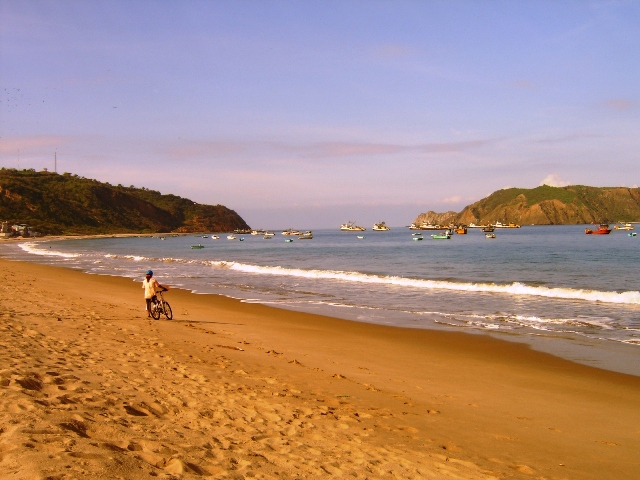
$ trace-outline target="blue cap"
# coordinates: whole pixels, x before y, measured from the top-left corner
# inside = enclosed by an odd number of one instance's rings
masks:
[[[151,270],[149,270],[145,273],[148,275],[153,275],[153,271]]]

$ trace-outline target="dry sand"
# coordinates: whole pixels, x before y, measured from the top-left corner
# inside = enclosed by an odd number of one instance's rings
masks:
[[[640,478],[640,378],[574,364],[520,345],[475,335],[381,327],[241,303],[227,298],[172,290],[164,296],[173,306],[175,320],[150,321],[145,316],[141,285],[127,279],[90,275],[67,269],[0,260],[0,478],[22,479],[117,478],[307,478],[318,476],[357,478],[464,478],[625,479]]]

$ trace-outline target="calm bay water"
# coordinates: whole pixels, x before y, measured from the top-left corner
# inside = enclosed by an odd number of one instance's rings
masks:
[[[160,282],[202,293],[215,293],[250,301],[366,322],[416,328],[440,328],[488,334],[510,340],[525,341],[537,348],[585,363],[640,376],[640,239],[618,230],[605,237],[584,235],[584,226],[540,226],[496,231],[497,239],[487,239],[479,230],[470,229],[468,235],[454,235],[451,240],[434,240],[424,231],[424,241],[414,241],[408,228],[396,228],[389,232],[364,232],[365,238],[335,230],[314,230],[314,239],[288,242],[279,233],[268,241],[259,236],[243,235],[244,242],[189,236],[105,238],[27,242],[0,245],[1,256],[76,268],[90,273],[116,275],[142,280],[145,270],[152,268]],[[206,248],[194,250],[189,246],[201,244]]]

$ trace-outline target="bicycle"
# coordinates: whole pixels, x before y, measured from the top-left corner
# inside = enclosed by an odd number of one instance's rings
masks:
[[[152,299],[151,311],[151,315],[155,320],[159,319],[161,314],[164,314],[168,320],[172,320],[173,316],[171,307],[169,303],[165,301],[162,295],[162,291],[167,291],[167,288],[162,290],[158,291],[156,295]]]

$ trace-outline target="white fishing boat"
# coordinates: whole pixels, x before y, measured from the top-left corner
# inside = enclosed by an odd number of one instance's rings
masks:
[[[302,240],[313,239],[313,235],[311,231],[307,231],[297,237],[299,238],[297,239]]]
[[[358,235],[357,238],[361,240],[366,238],[366,237],[362,235]]]
[[[386,226],[385,222],[379,222],[375,224],[374,224],[372,228],[373,231],[390,231],[391,229],[387,226]]]
[[[293,229],[289,229],[282,232],[282,235],[289,236],[298,236],[303,234],[303,233],[297,230]]]
[[[266,238],[266,237],[270,238],[275,236],[275,233],[267,231],[265,231],[263,236]]]
[[[495,239],[496,237],[497,236],[493,233],[487,233],[486,232],[485,237],[491,239]]]
[[[217,235],[212,235],[211,238],[213,240],[218,240],[220,237]]]
[[[622,230],[629,231],[634,230],[634,226],[632,224],[628,223],[627,223],[622,226],[617,225],[613,227],[617,230]]]
[[[235,240],[238,238],[235,235],[231,234],[232,235],[228,235],[227,238],[229,240]]]
[[[355,225],[355,222],[349,221],[350,222],[341,225],[340,228],[341,231],[366,231],[365,227]]]

